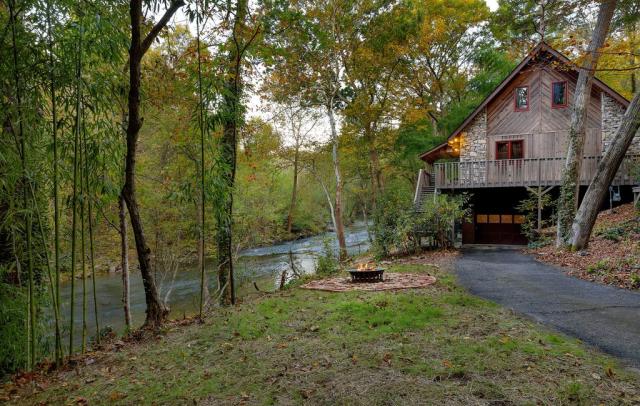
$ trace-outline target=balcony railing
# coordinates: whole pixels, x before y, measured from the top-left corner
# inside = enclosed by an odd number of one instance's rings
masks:
[[[475,161],[438,163],[434,164],[435,187],[439,189],[468,188],[529,186],[551,186],[560,184],[566,158],[528,158],[526,159]],[[627,155],[624,160],[613,183],[621,185],[630,185],[636,183],[633,174],[633,168],[640,163],[640,155]],[[581,169],[580,183],[587,186],[595,174],[601,156],[590,156],[583,159]]]

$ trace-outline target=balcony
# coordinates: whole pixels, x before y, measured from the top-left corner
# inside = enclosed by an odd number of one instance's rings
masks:
[[[453,162],[437,163],[432,166],[436,189],[461,189],[499,187],[546,186],[560,185],[565,162],[565,158],[527,158],[523,159]],[[631,185],[636,183],[633,174],[634,167],[640,163],[640,155],[628,155],[623,162],[613,182],[618,185]],[[581,185],[588,185],[595,174],[600,156],[584,157],[582,164],[580,181]]]

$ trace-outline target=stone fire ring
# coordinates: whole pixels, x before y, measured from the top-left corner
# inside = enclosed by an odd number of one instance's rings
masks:
[[[336,292],[357,291],[374,291],[395,290],[425,288],[436,283],[436,278],[427,274],[411,273],[401,273],[385,272],[383,282],[359,282],[355,283],[351,281],[350,277],[337,277],[319,280],[314,280],[300,287],[306,289]]]

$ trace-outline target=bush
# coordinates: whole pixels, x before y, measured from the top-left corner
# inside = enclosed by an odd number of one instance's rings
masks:
[[[27,319],[28,299],[27,288],[23,279],[21,287],[20,282],[16,277],[15,268],[0,265],[0,383],[5,376],[26,368],[28,363],[27,340]],[[36,362],[52,355],[53,346],[51,330],[53,326],[53,315],[47,312],[51,305],[48,301],[48,296],[42,290],[43,286],[36,284],[34,295],[36,313],[35,338]]]
[[[325,238],[323,241],[323,249],[321,254],[318,258],[316,265],[316,274],[323,276],[327,276],[335,274],[339,272],[339,262],[336,256],[335,250],[333,246],[332,240],[329,238]]]
[[[393,253],[401,255],[412,254],[421,248],[420,241],[423,237],[432,240],[437,247],[449,247],[453,245],[452,234],[452,225],[456,222],[461,221],[469,215],[469,211],[467,207],[468,195],[455,196],[439,195],[433,200],[429,199],[423,206],[423,212],[416,212],[411,202],[406,201],[406,196],[400,196],[396,194],[388,194],[380,199],[373,217],[374,223],[374,240],[372,246],[372,251],[377,259],[387,257]]]
[[[27,363],[26,322],[27,297],[25,288],[21,288],[13,284],[5,282],[6,269],[0,269],[0,374],[0,378],[6,375],[25,367]]]
[[[522,232],[528,239],[530,248],[535,248],[546,245],[550,242],[551,238],[550,237],[538,232],[537,216],[538,204],[538,199],[535,193],[529,191],[529,197],[521,201],[517,207],[517,210],[522,213],[525,217],[524,223],[521,226]],[[541,201],[542,210],[544,211],[556,205],[549,193],[542,196]],[[549,218],[542,219],[541,230],[555,223],[554,215]]]

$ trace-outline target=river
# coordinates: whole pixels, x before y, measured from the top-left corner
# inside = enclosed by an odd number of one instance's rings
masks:
[[[283,269],[290,269],[290,251],[297,269],[308,274],[314,272],[317,256],[323,252],[323,240],[329,239],[337,251],[335,233],[329,232],[298,240],[267,246],[247,249],[240,252],[235,266],[237,294],[240,298],[255,289],[252,283],[256,282],[260,289],[266,291],[273,290],[278,286]],[[162,298],[168,289],[172,289],[168,301],[171,311],[171,317],[176,318],[196,313],[198,307],[200,288],[200,275],[197,264],[182,264],[173,282],[165,281],[160,288]],[[97,274],[96,281],[100,328],[109,327],[116,332],[122,332],[125,326],[122,305],[122,288],[121,273],[115,274]],[[145,304],[143,286],[139,271],[131,273],[130,304],[133,326],[140,326],[144,320]],[[369,250],[369,238],[366,225],[362,223],[357,223],[345,229],[348,252],[352,256]],[[76,289],[74,300],[74,341],[79,345],[81,339],[82,319],[82,280],[76,280]],[[67,335],[71,296],[71,282],[66,282],[60,286],[63,321]],[[87,279],[87,310],[88,336],[95,336],[95,324],[93,306],[92,281]],[[212,263],[207,263],[210,290],[215,291],[216,279]],[[135,265],[137,261],[131,260],[131,266]]]

